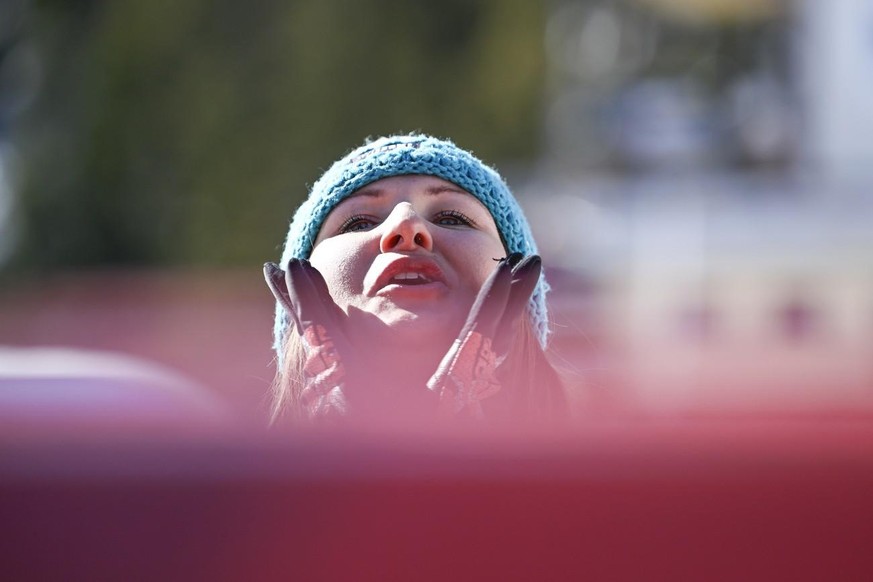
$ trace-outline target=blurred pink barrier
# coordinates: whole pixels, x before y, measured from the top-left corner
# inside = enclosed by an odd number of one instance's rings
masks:
[[[455,430],[440,434],[339,431],[226,436],[211,441],[97,443],[32,443],[3,450],[0,468],[0,561],[7,579],[296,580],[867,580],[873,570],[873,423],[870,419],[781,421],[674,420],[594,421],[569,433],[537,431],[498,434]]]
[[[124,353],[163,365],[189,378],[230,403],[235,413],[243,418],[263,420],[266,416],[266,396],[273,373],[271,363],[272,296],[263,284],[260,268],[242,272],[202,271],[105,271],[52,274],[39,279],[19,282],[0,291],[0,345],[27,347],[64,347]]]
[[[28,435],[41,435],[48,440],[59,439],[63,436],[95,434],[108,439],[121,435],[142,432],[159,434],[167,431],[186,432],[211,426],[216,428],[230,422],[232,417],[228,404],[206,389],[174,372],[153,363],[122,354],[64,348],[12,348],[0,346],[0,443]]]

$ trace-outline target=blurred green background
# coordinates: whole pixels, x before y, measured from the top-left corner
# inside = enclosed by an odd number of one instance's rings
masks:
[[[526,160],[538,151],[539,110],[545,71],[543,50],[544,4],[522,0],[411,2],[395,0],[218,1],[44,0],[20,5],[18,35],[24,35],[41,60],[41,87],[15,129],[23,162],[17,213],[20,236],[10,268],[17,270],[59,266],[119,265],[245,265],[274,258],[292,212],[323,168],[367,137],[396,132],[422,131],[450,137],[489,160]]]
[[[667,132],[654,140],[670,148],[672,134],[692,135],[719,118],[720,101],[731,85],[756,72],[784,84],[785,12],[778,1],[747,2],[639,0],[449,0],[438,2],[391,0],[267,0],[251,3],[223,0],[0,0],[0,144],[12,144],[7,166],[6,220],[0,271],[19,274],[51,267],[158,266],[191,265],[210,267],[253,265],[276,256],[288,219],[310,185],[330,163],[368,137],[415,130],[450,138],[506,171],[520,173],[545,159],[572,173],[584,168],[623,172],[636,167],[620,150],[627,119],[637,119],[633,133]],[[666,80],[648,96],[623,101],[622,92],[649,79]],[[660,122],[659,98],[681,113]],[[724,132],[706,130],[705,138],[714,143]],[[736,162],[722,147],[716,158]],[[708,151],[696,143],[685,149]]]

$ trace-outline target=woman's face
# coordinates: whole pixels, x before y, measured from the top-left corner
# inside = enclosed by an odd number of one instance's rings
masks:
[[[431,176],[409,175],[381,179],[362,188],[336,206],[322,225],[310,258],[311,264],[323,274],[334,300],[350,317],[349,335],[363,334],[357,340],[386,341],[393,339],[406,345],[420,345],[425,342],[449,342],[457,335],[482,284],[496,267],[496,260],[507,255],[491,214],[475,197],[450,182]]]

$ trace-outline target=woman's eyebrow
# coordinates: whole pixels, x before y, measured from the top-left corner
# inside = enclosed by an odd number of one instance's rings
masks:
[[[431,195],[435,195],[447,192],[449,192],[470,195],[467,191],[457,186],[449,184],[437,184],[430,186],[426,189],[426,193]]]
[[[357,197],[360,196],[377,198],[382,196],[384,194],[384,190],[376,186],[365,186],[350,195],[349,198]]]

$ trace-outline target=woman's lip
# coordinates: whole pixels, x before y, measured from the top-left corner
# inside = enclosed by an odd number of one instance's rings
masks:
[[[375,294],[378,296],[388,296],[416,298],[434,298],[444,293],[447,288],[443,282],[437,281],[432,281],[428,283],[412,285],[407,285],[391,282],[387,285],[377,289]]]
[[[430,258],[401,256],[387,263],[378,274],[374,283],[371,288],[374,294],[389,287],[407,289],[422,288],[422,292],[428,288],[432,291],[438,287],[446,287],[445,277],[441,269],[435,261]],[[428,283],[402,284],[392,279],[402,273],[412,273],[419,274],[427,279]]]

